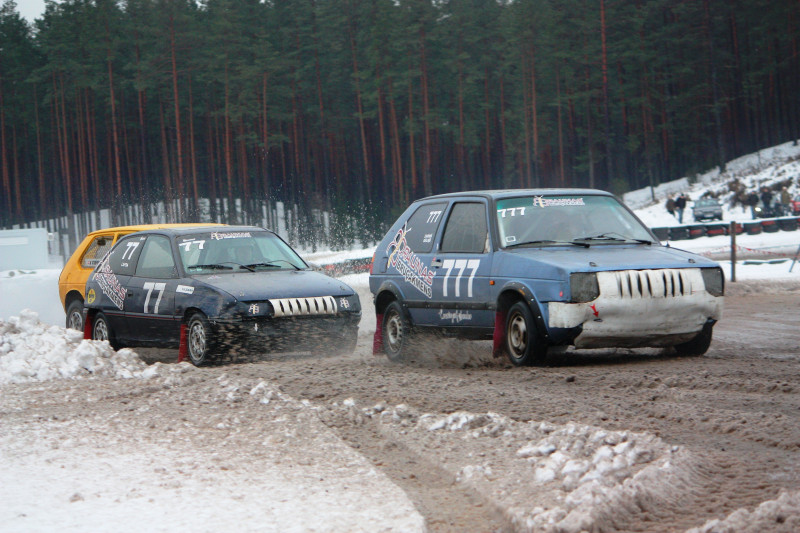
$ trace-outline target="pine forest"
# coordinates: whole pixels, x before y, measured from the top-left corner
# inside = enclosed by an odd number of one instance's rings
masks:
[[[45,12],[31,24],[21,17],[13,0],[4,0],[0,9],[0,228],[109,208],[116,222],[149,222],[124,219],[127,207],[161,201],[169,204],[171,221],[197,221],[204,199],[212,219],[236,224],[259,220],[263,203],[281,201],[305,214],[317,210],[357,217],[368,228],[379,228],[417,197],[460,190],[533,187],[595,187],[619,193],[691,175],[762,147],[800,138],[800,0],[79,0],[47,1]]]

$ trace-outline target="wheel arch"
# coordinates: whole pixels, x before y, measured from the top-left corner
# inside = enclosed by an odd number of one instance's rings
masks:
[[[73,290],[68,291],[64,298],[64,305],[65,312],[74,301],[79,301],[82,303],[84,302],[84,298],[82,293],[75,289],[71,289]]]
[[[525,284],[518,282],[509,282],[500,291],[496,303],[495,325],[493,336],[493,355],[500,358],[503,354],[503,347],[505,340],[505,324],[508,311],[516,302],[524,302],[530,309],[537,327],[538,333],[545,342],[549,341],[550,337],[539,302],[530,288]]]

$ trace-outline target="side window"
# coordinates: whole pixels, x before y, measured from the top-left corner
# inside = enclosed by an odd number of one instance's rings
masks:
[[[414,253],[429,253],[432,249],[435,236],[442,219],[447,203],[443,202],[442,203],[428,204],[420,206],[408,220],[406,224],[405,239],[408,246]]]
[[[87,248],[81,259],[81,267],[89,269],[92,269],[97,266],[111,248],[113,244],[114,239],[113,235],[108,235],[104,236],[96,236]]]
[[[160,235],[151,235],[144,244],[136,269],[136,276],[142,277],[166,279],[176,277],[177,272],[169,240],[167,237]]]
[[[142,250],[142,246],[147,236],[131,236],[118,241],[108,258],[108,265],[113,273],[119,275],[133,275],[137,261]]]
[[[447,222],[442,241],[441,252],[483,253],[488,251],[488,231],[486,215],[486,206],[482,203],[473,203],[463,202],[454,205]]]

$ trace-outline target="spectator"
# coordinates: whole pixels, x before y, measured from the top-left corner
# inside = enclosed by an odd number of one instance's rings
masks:
[[[781,197],[780,195],[781,203],[785,206],[786,206],[790,205],[791,201],[791,196],[786,186],[783,186],[781,192]]]
[[[672,196],[670,194],[666,203],[666,209],[670,215],[675,215],[675,208],[676,206],[675,201]]]
[[[747,195],[746,200],[746,204],[750,207],[751,212],[751,216],[754,220],[756,218],[755,209],[758,203],[758,195],[756,192],[752,192]]]
[[[772,202],[773,195],[771,190],[767,187],[762,187],[761,199],[764,209],[768,209]]]
[[[683,215],[687,200],[685,195],[682,192],[675,201],[675,209],[678,214],[678,219],[679,223],[682,223]]]

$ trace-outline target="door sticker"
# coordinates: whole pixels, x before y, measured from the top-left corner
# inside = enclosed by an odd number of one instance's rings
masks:
[[[387,253],[390,253],[388,263],[392,267],[409,283],[422,293],[428,298],[432,298],[432,285],[435,272],[424,265],[417,255],[410,248],[406,242],[406,236],[411,229],[405,225],[398,230],[394,238],[387,248]]]
[[[155,303],[154,308],[152,312],[154,314],[158,314],[159,305],[166,285],[167,284],[163,282],[159,283],[151,282],[147,282],[143,284],[143,289],[147,289],[147,295],[145,299],[143,312],[148,314],[148,307],[151,297],[151,295],[154,289],[158,291],[157,299]]]
[[[467,283],[467,297],[470,298],[473,296],[473,281],[476,273],[480,265],[480,259],[460,259],[456,260],[452,259],[447,259],[443,261],[442,266],[446,271],[443,281],[443,296],[448,297],[448,281],[453,269],[457,269],[458,273],[455,279],[455,297],[460,297],[461,279],[465,269],[469,269],[470,273]]]

